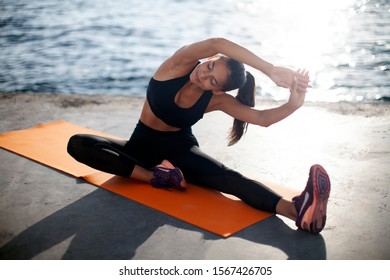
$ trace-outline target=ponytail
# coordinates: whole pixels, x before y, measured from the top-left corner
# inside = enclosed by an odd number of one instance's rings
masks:
[[[255,80],[252,74],[246,71],[246,79],[244,84],[238,91],[236,98],[239,102],[250,107],[254,107],[255,103]],[[248,123],[234,118],[233,126],[228,137],[229,141],[229,146],[233,145],[238,142],[241,138],[247,131]]]
[[[238,88],[238,92],[236,98],[239,102],[245,105],[252,107],[255,105],[255,80],[252,74],[245,70],[244,64],[235,60],[225,56],[220,57],[225,61],[230,73],[229,78],[224,86],[222,90],[225,91],[230,91]],[[233,126],[229,134],[228,138],[229,142],[229,146],[233,145],[238,142],[247,130],[248,123],[242,121],[234,118]]]

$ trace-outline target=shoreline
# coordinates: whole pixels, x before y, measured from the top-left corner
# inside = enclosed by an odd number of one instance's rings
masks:
[[[144,100],[145,96],[114,95],[100,94],[69,94],[47,93],[37,93],[33,92],[29,93],[9,92],[0,92],[0,101],[8,101],[13,98],[13,102],[33,102],[39,100],[52,103],[57,106],[64,109],[81,107],[89,105],[101,105],[106,104],[109,102],[120,102],[133,100],[138,102]],[[302,107],[320,107],[332,112],[339,113],[344,115],[348,114],[370,116],[382,116],[390,113],[390,103],[386,100],[380,100],[376,101],[362,101],[356,102],[340,101],[336,102],[316,101],[306,101]],[[258,98],[256,100],[256,107],[278,106],[286,102],[285,101],[281,101]]]

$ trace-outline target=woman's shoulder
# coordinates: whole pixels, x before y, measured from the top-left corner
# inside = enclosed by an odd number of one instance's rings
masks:
[[[236,98],[231,95],[227,93],[220,94],[218,93],[214,93],[211,99],[207,110],[208,112],[213,111],[226,111],[226,107],[227,108],[234,106],[235,106],[235,104],[239,103]]]
[[[194,69],[195,67],[199,62],[200,61],[196,61],[191,63],[186,63],[188,64],[181,63],[171,57],[170,57],[161,64],[152,77],[156,80],[162,81],[169,80],[186,75]]]

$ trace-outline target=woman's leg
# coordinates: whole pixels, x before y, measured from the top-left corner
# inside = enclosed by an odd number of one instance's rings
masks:
[[[293,202],[289,200],[283,198],[281,199],[280,199],[276,206],[276,211],[275,213],[286,217],[294,221],[296,221],[297,217],[297,213],[296,208]]]
[[[330,192],[330,180],[328,175],[324,168],[318,164],[314,165],[310,168],[309,177],[305,188],[301,195],[294,197],[292,201],[285,199],[261,183],[247,178],[236,172],[226,167],[221,163],[205,154],[195,145],[186,153],[179,158],[175,159],[174,163],[182,169],[188,182],[190,182],[215,189],[222,192],[234,195],[255,208],[266,211],[282,215],[295,221],[298,227],[314,234],[318,233],[324,228],[326,221],[327,202]]]
[[[154,177],[154,175],[152,171],[144,168],[137,165],[135,165],[133,170],[131,174],[130,173],[130,178],[136,179],[142,181],[149,183],[151,182]]]
[[[160,164],[151,169],[144,168],[136,164],[136,160],[130,156],[131,153],[126,145],[129,142],[122,140],[118,140],[99,136],[84,134],[78,134],[71,137],[68,143],[68,153],[78,161],[98,170],[108,173],[140,180],[146,182],[151,183],[154,187],[165,188],[173,187],[181,190],[186,188],[184,178],[180,170],[171,165],[168,161],[164,161]]]
[[[172,157],[171,159],[174,165],[179,167],[183,172],[185,177],[188,182],[215,189],[225,193],[234,195],[253,207],[260,210],[276,213],[278,203],[282,197],[263,184],[245,177],[239,173],[226,167],[221,163],[201,151],[198,146],[193,146],[188,152]]]
[[[78,134],[71,137],[69,140],[67,148],[69,154],[78,161],[91,167],[101,171],[125,177],[130,177],[135,167],[135,161],[128,156],[124,148],[127,142],[123,140],[118,140],[94,135],[84,134]]]

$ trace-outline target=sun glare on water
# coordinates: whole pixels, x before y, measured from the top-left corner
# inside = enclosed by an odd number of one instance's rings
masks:
[[[351,48],[348,44],[348,38],[351,27],[351,19],[356,13],[356,7],[364,8],[364,4],[368,1],[344,0],[329,0],[325,1],[305,0],[298,0],[294,1],[284,0],[262,1],[240,1],[237,5],[242,15],[248,22],[248,28],[259,41],[258,53],[271,58],[273,63],[289,67],[293,69],[304,68],[309,69],[313,87],[316,91],[315,96],[308,96],[309,100],[321,100],[321,96],[328,95],[323,99],[330,100],[327,90],[334,86],[334,80],[338,74],[337,67],[342,64],[352,68],[356,65],[350,55]],[[265,80],[262,84],[262,90],[275,92],[273,85]],[[276,88],[280,91],[280,98],[286,98],[286,92]],[[335,100],[337,92],[333,91]]]

